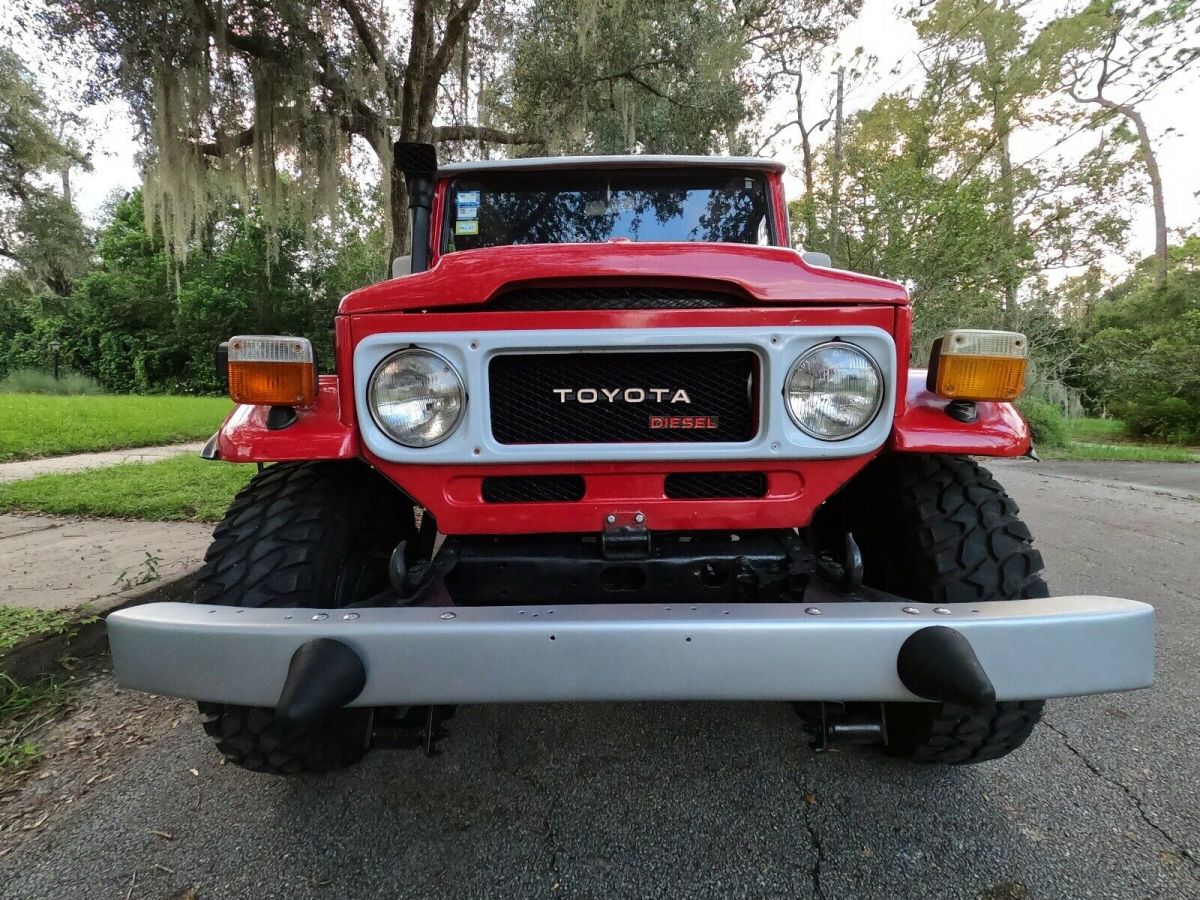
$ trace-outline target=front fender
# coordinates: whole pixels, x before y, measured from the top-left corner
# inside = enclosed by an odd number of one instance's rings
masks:
[[[309,407],[296,409],[297,419],[289,426],[276,430],[270,429],[266,423],[270,406],[240,404],[231,412],[215,436],[216,457],[228,462],[262,462],[347,459],[359,456],[360,447],[353,409],[342,410],[337,376],[320,376],[317,401]]]
[[[1013,404],[1005,402],[976,402],[977,420],[964,424],[945,413],[949,401],[926,390],[926,370],[910,370],[904,408],[895,420],[888,448],[896,452],[957,454],[1005,457],[1015,457],[1027,454],[1032,447],[1029,426]]]

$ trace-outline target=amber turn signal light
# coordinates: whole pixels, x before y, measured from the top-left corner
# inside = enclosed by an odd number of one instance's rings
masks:
[[[228,383],[230,396],[235,402],[245,404],[283,406],[305,406],[314,402],[317,395],[317,373],[311,344],[307,339],[287,336],[237,336],[230,339],[228,347]]]
[[[1023,392],[1028,360],[1028,341],[1024,334],[1010,332],[961,329],[948,332],[936,341],[931,353],[926,386],[933,393],[952,400],[1013,401]]]

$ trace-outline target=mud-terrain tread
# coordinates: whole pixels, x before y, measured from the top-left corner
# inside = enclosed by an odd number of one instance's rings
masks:
[[[1041,717],[1044,700],[1001,701],[983,709],[942,703],[941,714],[919,724],[918,739],[908,744],[902,743],[900,733],[890,750],[919,762],[951,764],[970,764],[997,759],[1006,755],[1024,743]]]
[[[952,604],[1049,596],[1048,588],[1040,574],[1044,564],[1026,525],[1019,519],[1019,508],[988,471],[969,458],[943,455],[892,454],[876,460],[856,483],[838,511],[840,521],[851,528],[864,554],[866,583],[916,601]],[[949,704],[888,704],[889,752],[921,762],[967,764],[1000,758],[1023,744],[1041,717],[1043,700],[1033,700],[1003,701],[981,708]]]
[[[197,579],[196,603],[248,607],[325,607],[336,605],[338,566],[352,541],[378,539],[383,546],[394,545],[402,530],[412,528],[411,505],[376,473],[358,462],[277,463],[261,471],[235,498],[221,523],[217,526]],[[322,773],[349,766],[367,752],[371,713],[364,709],[348,709],[312,726],[284,728],[269,709],[200,702],[203,728],[229,762],[253,771],[275,774]]]
[[[369,711],[347,710],[339,714],[340,722],[326,721],[313,728],[285,729],[275,720],[271,709],[199,703],[203,727],[226,759],[244,769],[269,774],[321,774],[349,766],[363,757],[368,749],[367,732],[370,716]],[[360,735],[360,739],[345,739],[352,734]],[[331,740],[331,732],[337,735]]]

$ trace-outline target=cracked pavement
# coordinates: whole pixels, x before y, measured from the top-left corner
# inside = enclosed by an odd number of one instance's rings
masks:
[[[739,897],[1140,898],[1200,898],[1200,639],[1200,502],[1158,491],[1153,469],[1133,470],[1118,483],[1077,467],[1059,478],[1054,463],[1002,462],[991,467],[1021,505],[1045,557],[1053,591],[1108,593],[1144,599],[1159,607],[1159,682],[1153,689],[1129,694],[1052,701],[1026,747],[1003,761],[966,768],[914,767],[863,749],[811,755],[791,708],[783,704],[615,704],[462,708],[448,726],[451,736],[436,760],[401,751],[377,751],[356,769],[320,780],[275,780],[219,765],[187,704],[120,692],[103,676],[84,689],[78,713],[42,739],[49,756],[24,788],[0,798],[0,896],[17,898],[186,897],[254,898],[461,897]],[[1200,497],[1200,465],[1169,472],[1172,484],[1193,477]]]

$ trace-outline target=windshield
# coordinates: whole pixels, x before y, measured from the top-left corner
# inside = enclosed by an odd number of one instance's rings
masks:
[[[606,170],[539,173],[499,172],[460,177],[451,182],[447,196],[443,243],[444,252],[514,244],[592,243],[624,238],[631,241],[771,243],[765,180],[761,174],[708,169],[685,174],[675,172]]]

